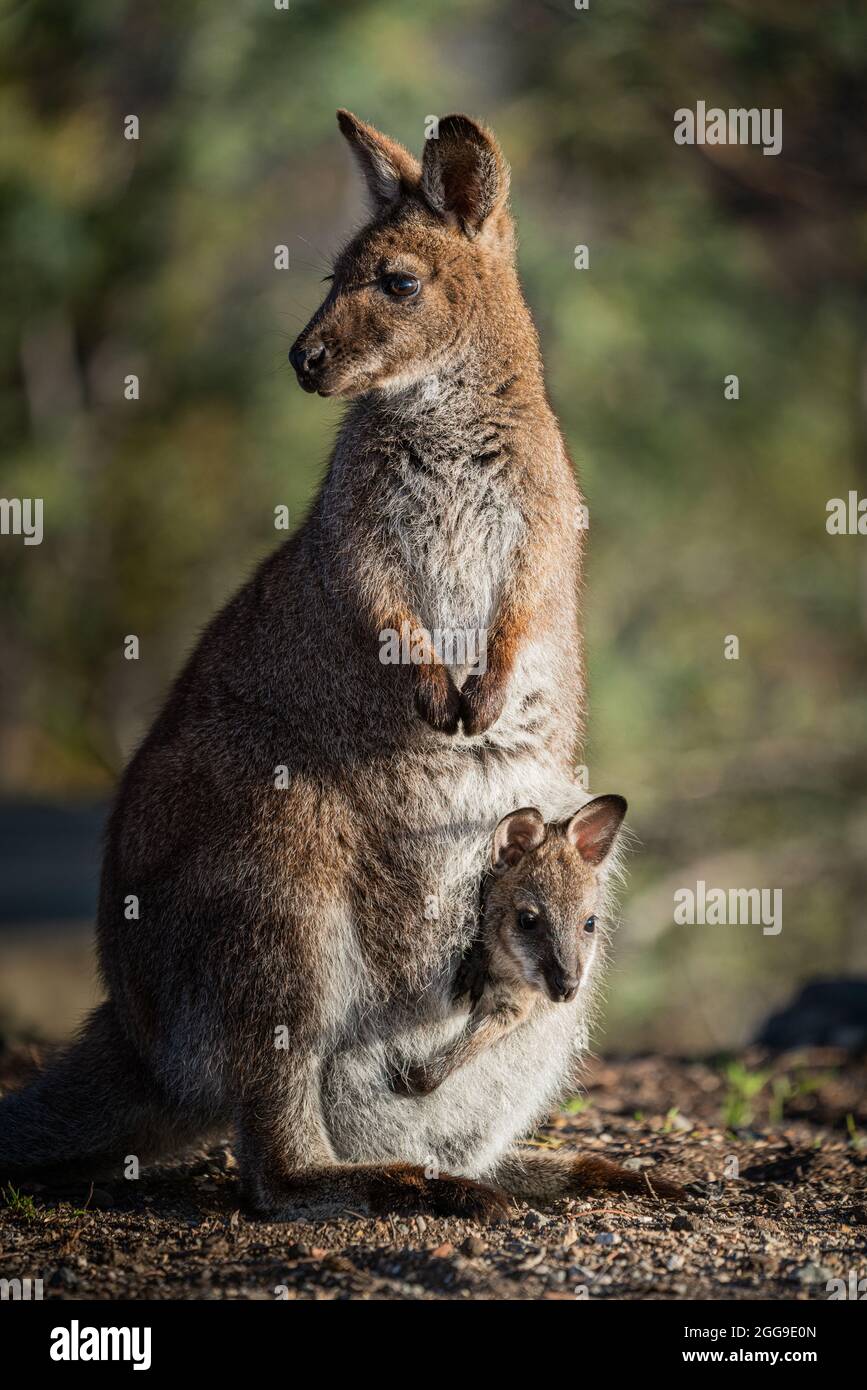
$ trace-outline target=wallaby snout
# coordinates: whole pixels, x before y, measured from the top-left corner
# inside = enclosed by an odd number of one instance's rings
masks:
[[[304,390],[351,400],[375,391],[393,392],[453,370],[456,363],[489,353],[489,336],[475,337],[473,324],[484,322],[488,336],[495,321],[513,326],[520,293],[515,272],[513,227],[507,206],[509,171],[493,135],[464,115],[442,118],[437,139],[428,139],[422,161],[346,111],[339,112],[340,125],[364,176],[372,217],[336,259],[328,294],[292,347],[288,357]]]
[[[558,1003],[569,1002],[575,998],[579,987],[579,977],[557,966],[556,966],[545,972],[546,989],[552,1002]]]
[[[288,355],[289,361],[296,373],[299,385],[306,391],[312,393],[320,389],[321,376],[329,354],[326,344],[319,338],[306,339],[306,330],[296,341]]]

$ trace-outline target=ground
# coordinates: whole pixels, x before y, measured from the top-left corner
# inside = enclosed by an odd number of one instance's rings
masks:
[[[535,1135],[533,1144],[601,1153],[653,1174],[659,1170],[690,1184],[688,1201],[677,1207],[634,1196],[569,1199],[544,1212],[519,1203],[508,1220],[492,1225],[419,1216],[374,1221],[348,1211],[339,1221],[271,1224],[249,1219],[240,1207],[235,1162],[228,1143],[176,1166],[64,1194],[70,1201],[32,1185],[4,1191],[0,1215],[0,1277],[42,1277],[45,1297],[68,1299],[571,1299],[826,1299],[831,1278],[867,1278],[867,1062],[828,1048],[775,1058],[754,1051],[737,1058],[691,1061],[651,1057],[595,1061],[587,1067],[585,1090]],[[29,1057],[19,1051],[0,1057],[0,1081],[15,1084],[26,1072]]]

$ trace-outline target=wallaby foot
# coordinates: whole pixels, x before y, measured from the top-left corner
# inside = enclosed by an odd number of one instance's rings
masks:
[[[350,1165],[304,1170],[270,1181],[265,1188],[259,1183],[256,1197],[251,1200],[252,1211],[261,1218],[273,1221],[332,1216],[345,1209],[377,1216],[391,1214],[421,1214],[433,1216],[454,1216],[486,1222],[507,1215],[510,1204],[505,1194],[472,1179],[442,1173],[435,1178],[428,1178],[424,1169],[417,1165],[395,1163],[386,1165]]]
[[[682,1186],[656,1174],[655,1170],[629,1170],[601,1156],[536,1152],[514,1149],[501,1160],[491,1174],[491,1179],[512,1196],[532,1201],[548,1202],[567,1196],[583,1196],[598,1193],[627,1193],[669,1201],[684,1201],[688,1197]]]

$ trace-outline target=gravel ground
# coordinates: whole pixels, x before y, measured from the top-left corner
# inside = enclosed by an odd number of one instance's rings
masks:
[[[172,1166],[150,1170],[139,1179],[58,1193],[32,1186],[4,1191],[0,1215],[0,1277],[43,1277],[45,1297],[65,1299],[597,1299],[826,1299],[829,1278],[867,1277],[867,1063],[830,1048],[770,1058],[756,1050],[736,1058],[694,1061],[650,1057],[598,1060],[588,1064],[585,1090],[535,1135],[533,1145],[594,1151],[690,1184],[686,1203],[671,1207],[646,1196],[564,1200],[545,1212],[519,1204],[509,1219],[491,1225],[422,1216],[375,1220],[348,1212],[339,1221],[270,1224],[248,1218],[240,1207],[234,1157],[228,1143]],[[0,1083],[18,1084],[33,1058],[20,1050],[0,1057]]]

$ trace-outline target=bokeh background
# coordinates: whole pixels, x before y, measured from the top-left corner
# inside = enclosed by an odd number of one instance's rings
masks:
[[[45,498],[45,541],[37,548],[0,536],[0,832],[0,1030],[62,1036],[96,992],[89,950],[102,818],[114,781],[202,624],[276,541],[274,507],[300,518],[324,466],[341,407],[300,393],[285,362],[286,349],[321,297],[331,254],[361,218],[360,190],[333,113],[346,105],[419,152],[426,116],[466,110],[494,126],[512,165],[522,278],[543,339],[549,386],[591,505],[588,620],[591,709],[588,761],[592,790],[626,793],[637,837],[600,1047],[708,1051],[737,1047],[806,979],[867,973],[867,652],[867,538],[826,533],[827,500],[867,491],[866,217],[867,14],[855,1],[593,0],[588,12],[565,0],[292,0],[285,12],[268,0],[44,0],[0,5],[0,494]],[[710,106],[783,108],[783,153],[771,159],[752,146],[675,146],[672,112],[701,100]],[[672,893],[701,879],[714,886],[783,889],[783,929],[673,925]],[[124,400],[126,374],[139,374],[141,399]],[[123,638],[140,637],[141,659],[124,660]],[[725,401],[723,379],[738,374],[741,399]],[[139,116],[140,140],[122,138],[126,115]],[[574,269],[574,246],[588,244],[590,269]],[[289,270],[274,269],[274,246],[289,246]],[[739,637],[740,659],[724,659],[726,636]]]

